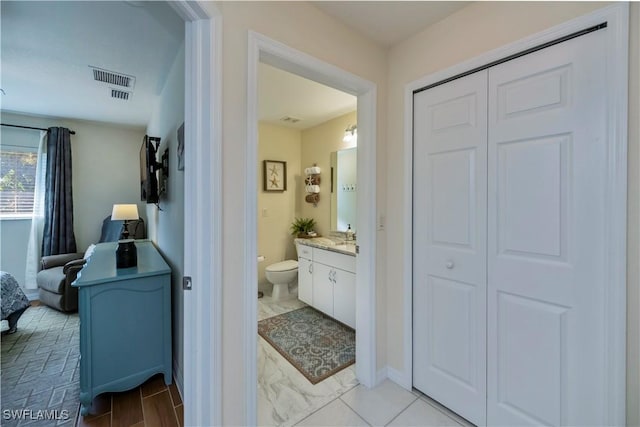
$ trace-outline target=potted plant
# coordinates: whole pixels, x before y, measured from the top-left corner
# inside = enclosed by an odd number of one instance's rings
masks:
[[[308,233],[312,232],[316,224],[315,220],[312,218],[296,218],[290,227],[292,235],[302,238],[307,238],[311,237]]]

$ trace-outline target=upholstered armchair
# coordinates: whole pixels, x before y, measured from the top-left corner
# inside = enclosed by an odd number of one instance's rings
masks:
[[[36,279],[39,292],[39,298],[42,303],[63,312],[73,312],[78,310],[78,290],[70,285],[76,280],[78,272],[82,269],[89,254],[77,253],[46,256],[41,259],[41,269],[38,273]],[[109,215],[103,222],[100,243],[104,242],[117,241],[122,233],[123,221],[112,221]],[[146,235],[144,220],[140,217],[138,221],[129,221],[130,237],[136,239],[144,239]]]

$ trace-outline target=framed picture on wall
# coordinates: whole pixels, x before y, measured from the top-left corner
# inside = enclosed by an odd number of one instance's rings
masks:
[[[263,165],[263,178],[264,185],[263,187],[264,191],[272,191],[281,192],[286,190],[286,162],[282,161],[268,160],[264,160]]]

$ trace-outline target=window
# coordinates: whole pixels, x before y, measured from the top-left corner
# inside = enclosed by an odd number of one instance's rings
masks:
[[[0,218],[15,217],[27,217],[31,216],[33,209],[36,171],[37,155],[37,151],[24,151],[23,147],[5,147],[0,150]]]

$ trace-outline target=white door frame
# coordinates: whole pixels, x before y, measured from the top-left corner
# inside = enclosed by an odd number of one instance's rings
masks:
[[[221,304],[222,284],[221,267],[222,176],[221,171],[222,121],[221,107],[222,103],[222,16],[214,3],[198,1],[168,2],[185,21],[185,140],[184,261],[184,275],[192,278],[192,290],[184,292],[184,320],[183,329],[184,379],[182,384],[184,407],[184,425],[222,425],[222,374],[222,308]]]
[[[246,235],[250,237],[245,247],[244,263],[248,281],[245,285],[246,297],[243,308],[246,328],[244,332],[245,354],[247,417],[247,425],[255,425],[257,412],[257,296],[258,285],[257,268],[257,203],[258,179],[257,174],[258,132],[258,63],[262,62],[357,96],[358,147],[357,196],[358,210],[357,214],[359,254],[357,258],[356,275],[356,374],[359,381],[367,387],[375,386],[376,379],[376,297],[375,293],[376,217],[376,85],[368,81],[256,32],[249,31],[247,92],[248,90],[246,181],[245,201]]]
[[[410,389],[412,385],[413,370],[412,349],[412,234],[413,125],[413,91],[443,80],[581,30],[607,21],[607,60],[610,95],[606,100],[608,113],[607,128],[608,141],[606,213],[607,219],[605,261],[609,285],[606,290],[605,301],[606,322],[605,329],[607,348],[605,359],[608,382],[606,391],[606,425],[625,425],[626,375],[626,214],[627,192],[627,131],[628,37],[629,3],[618,3],[564,23],[412,82],[405,86],[404,159],[404,249],[403,282],[404,334],[404,367],[400,381],[403,386]]]

